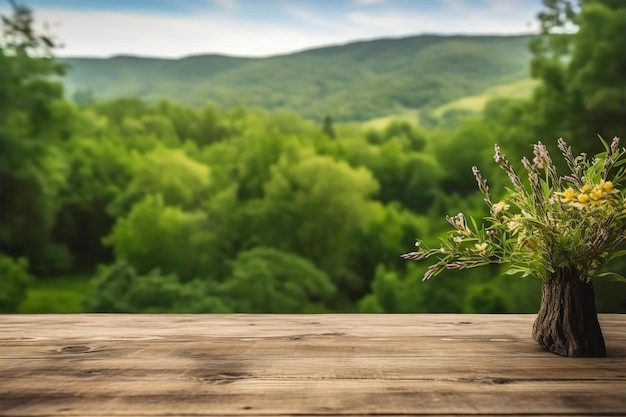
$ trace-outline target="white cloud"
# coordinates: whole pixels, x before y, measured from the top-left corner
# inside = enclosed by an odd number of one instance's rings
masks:
[[[121,54],[134,54],[144,56],[177,57],[194,54],[211,53],[250,56],[265,56],[303,49],[315,45],[341,42],[343,40],[334,33],[320,33],[316,31],[290,28],[263,23],[238,20],[231,16],[222,14],[198,15],[186,17],[133,13],[39,9],[36,16],[38,21],[60,22],[53,30],[57,39],[66,45],[59,53],[63,56],[107,56]]]
[[[505,0],[507,1],[499,0],[486,0],[486,2],[490,11],[497,14],[503,14],[520,10],[524,5],[528,6],[529,4],[527,0]],[[535,6],[532,2],[530,5]]]
[[[205,0],[223,2],[226,8],[210,13],[197,9],[194,15],[184,15],[150,14],[145,12],[83,11],[45,8],[37,9],[35,14],[36,22],[47,22],[52,24],[51,33],[66,47],[57,52],[62,56],[91,56],[98,57],[125,54],[145,56],[178,57],[195,54],[215,53],[240,56],[267,56],[287,53],[309,48],[360,40],[399,36],[407,36],[424,33],[459,34],[525,33],[536,28],[536,24],[530,29],[526,23],[534,21],[535,10],[520,8],[521,12],[496,14],[487,7],[454,12],[450,9],[438,12],[423,12],[392,9],[376,12],[363,9],[344,14],[322,15],[307,9],[297,8],[291,2],[284,11],[292,20],[285,20],[283,24],[243,18],[228,8],[238,4],[232,0]]]
[[[403,35],[424,33],[453,34],[517,34],[528,33],[530,29],[526,24],[528,20],[519,19],[519,15],[512,19],[505,19],[501,17],[497,17],[484,13],[447,14],[442,16],[436,16],[417,13],[400,13],[396,12],[378,13],[353,12],[347,16],[350,22],[380,33],[386,32],[391,35]]]
[[[284,9],[287,14],[305,23],[315,26],[322,27],[326,27],[333,26],[332,21],[325,17],[316,14],[304,9],[291,7]]]

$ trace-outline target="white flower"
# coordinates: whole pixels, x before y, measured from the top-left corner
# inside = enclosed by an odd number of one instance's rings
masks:
[[[486,251],[488,246],[487,242],[485,242],[478,244],[479,243],[475,244],[476,251],[477,250],[480,254],[484,254]]]
[[[500,201],[492,206],[492,213],[494,216],[502,211],[505,211],[509,209],[510,207],[511,206],[503,201]]]
[[[446,220],[455,227],[456,230],[462,235],[466,236],[470,236],[471,232],[467,225],[465,217],[463,213],[458,213],[457,215],[452,217],[446,216]]]
[[[507,222],[507,226],[509,230],[510,231],[514,231],[518,229],[521,226],[520,221],[523,217],[519,214],[515,214],[511,220]]]

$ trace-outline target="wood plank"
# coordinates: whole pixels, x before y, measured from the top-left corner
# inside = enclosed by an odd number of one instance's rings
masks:
[[[463,381],[380,380],[372,377],[364,379],[312,379],[304,377],[292,380],[243,378],[221,383],[201,380],[172,380],[168,383],[148,378],[132,381],[93,381],[73,380],[65,384],[55,381],[43,388],[30,386],[30,381],[11,381],[11,388],[2,388],[1,415],[34,416],[52,414],[79,415],[97,412],[103,415],[175,415],[179,413],[212,415],[233,414],[260,414],[279,415],[312,414],[332,415],[351,414],[534,414],[545,413],[567,415],[583,414],[594,415],[624,414],[624,381],[511,382],[504,384],[487,382]]]
[[[455,357],[435,358],[413,357],[386,357],[368,358],[365,362],[363,357],[317,358],[313,361],[299,357],[281,358],[258,358],[213,355],[195,359],[171,355],[139,358],[120,357],[95,359],[35,360],[22,359],[3,364],[2,368],[6,382],[18,384],[20,380],[32,379],[31,387],[42,386],[53,381],[68,383],[72,380],[95,381],[134,381],[148,378],[152,381],[162,380],[231,382],[236,379],[297,379],[301,378],[326,380],[341,379],[413,380],[422,381],[480,382],[502,384],[518,382],[573,381],[624,381],[623,359],[581,359],[573,363],[566,363],[567,359],[556,361],[552,358],[539,358],[531,360],[513,361],[504,357]]]
[[[304,316],[238,315],[210,316],[81,315],[77,316],[0,316],[0,416],[193,415],[626,415],[626,315],[600,315],[607,342],[608,358],[563,358],[547,353],[530,339],[529,331],[534,315],[408,315],[386,316],[345,315]]]
[[[30,360],[55,358],[55,360],[67,357],[79,359],[88,356],[90,360],[105,357],[128,357],[139,359],[169,355],[175,350],[178,356],[192,358],[210,357],[217,351],[220,357],[239,357],[249,355],[265,358],[289,358],[364,357],[424,357],[428,358],[451,357],[479,358],[480,357],[528,358],[555,357],[530,339],[494,339],[487,337],[465,338],[461,339],[445,337],[409,337],[391,336],[383,338],[358,337],[342,335],[331,337],[327,336],[252,338],[218,338],[214,339],[206,337],[172,338],[161,340],[122,340],[92,341],[87,338],[74,338],[55,341],[4,342],[0,354],[0,361],[24,358]],[[626,358],[626,342],[610,339],[607,343],[608,358]]]
[[[82,314],[78,315],[11,315],[0,316],[0,340],[47,339],[56,339],[81,335],[95,340],[126,339],[132,340],[143,339],[150,340],[176,336],[239,337],[271,337],[344,333],[356,336],[382,337],[387,336],[436,336],[465,337],[490,336],[494,338],[530,338],[534,315],[511,314],[489,315],[440,314],[366,315],[355,314],[301,315],[257,315],[243,314],[221,315],[166,315]],[[599,319],[606,339],[626,339],[623,314],[600,314]]]

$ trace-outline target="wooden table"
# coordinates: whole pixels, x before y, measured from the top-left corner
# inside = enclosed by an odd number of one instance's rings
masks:
[[[546,352],[530,339],[533,315],[0,315],[0,416],[122,416],[283,415],[529,415],[626,415],[626,315],[600,315],[607,346],[607,358],[563,358]]]

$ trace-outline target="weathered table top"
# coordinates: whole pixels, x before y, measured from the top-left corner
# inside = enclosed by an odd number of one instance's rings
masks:
[[[546,352],[529,338],[534,317],[530,315],[17,315],[0,317],[0,415],[25,416],[119,416],[286,415],[622,415],[626,414],[626,315],[599,315],[607,346],[607,358],[563,358]]]

